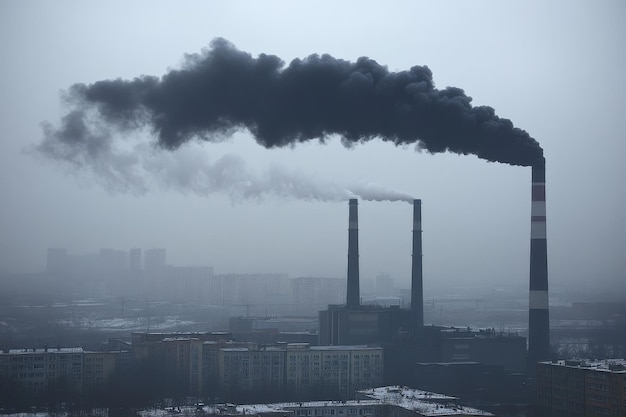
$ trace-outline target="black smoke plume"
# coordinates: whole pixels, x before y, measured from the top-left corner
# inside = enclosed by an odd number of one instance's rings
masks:
[[[106,80],[88,84],[75,84],[67,92],[65,97],[70,107],[59,128],[44,123],[44,140],[36,147],[44,154],[80,165],[99,163],[103,154],[111,153],[113,138],[148,129],[156,137],[159,146],[172,150],[193,139],[218,141],[238,130],[247,129],[261,145],[268,148],[286,146],[316,139],[322,142],[337,134],[346,146],[378,138],[398,145],[415,144],[417,148],[431,153],[448,152],[471,154],[485,160],[528,166],[543,162],[543,152],[537,141],[506,119],[498,117],[490,106],[471,106],[471,99],[459,87],[435,88],[431,72],[426,66],[415,66],[406,71],[394,72],[366,57],[350,62],[324,55],[311,55],[303,59],[295,59],[288,66],[277,56],[262,54],[255,58],[248,53],[240,51],[224,39],[216,39],[201,53],[186,56],[181,67],[159,77],[143,75],[132,80]],[[130,154],[115,163],[133,167]]]

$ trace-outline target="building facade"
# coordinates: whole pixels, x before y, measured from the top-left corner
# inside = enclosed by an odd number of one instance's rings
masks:
[[[626,361],[622,359],[611,359],[599,361],[569,360],[549,362],[538,362],[536,375],[538,415],[565,416],[626,416]]]
[[[83,357],[83,386],[85,391],[90,392],[96,392],[104,388],[108,380],[114,375],[118,368],[117,361],[121,353],[119,352],[103,352],[84,352]]]
[[[301,396],[308,394],[332,393],[343,398],[352,398],[357,390],[380,385],[383,379],[383,349],[379,347],[357,346],[311,346],[306,343],[295,343],[280,347],[267,347],[259,349],[239,348],[223,348],[219,350],[219,368],[220,392],[225,394],[233,392],[267,390],[269,386],[276,391],[287,391],[290,395]]]
[[[265,347],[259,349],[239,348],[223,348],[219,350],[218,363],[220,386],[220,393],[226,396],[248,392],[260,392],[282,390],[285,386],[285,348]]]
[[[83,348],[57,348],[37,348],[13,349],[0,353],[0,377],[11,382],[17,388],[30,394],[42,394],[52,390],[62,390],[68,392],[81,393],[83,386]]]

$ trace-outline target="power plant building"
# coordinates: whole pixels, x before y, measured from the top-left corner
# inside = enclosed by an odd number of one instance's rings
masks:
[[[500,367],[507,372],[524,373],[527,369],[526,339],[520,335],[498,333],[491,329],[477,331],[433,326],[424,326],[423,297],[421,200],[417,199],[413,201],[411,296],[411,309],[365,305],[359,304],[358,265],[358,201],[353,199],[349,203],[348,272],[346,305],[329,305],[328,309],[319,312],[319,343],[323,346],[364,344],[383,346],[390,354],[386,355],[386,383],[400,380],[407,384],[411,379],[409,368],[414,364],[471,362]],[[531,253],[531,281],[533,301],[530,312],[532,318],[531,325],[533,331],[540,330],[535,342],[541,344],[541,356],[545,355],[545,345],[547,338],[547,302],[538,303],[547,298],[547,271],[545,251],[545,217],[538,215],[545,212],[545,196],[541,201],[541,190],[535,190],[533,200],[533,229],[531,243],[534,249]],[[533,176],[535,182],[543,178],[540,171],[535,170]],[[537,312],[532,309],[540,307],[541,311]],[[535,188],[540,186],[534,183]]]

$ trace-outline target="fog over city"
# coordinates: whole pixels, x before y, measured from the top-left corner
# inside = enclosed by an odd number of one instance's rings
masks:
[[[335,278],[345,278],[347,246],[347,199],[359,197],[360,261],[363,281],[388,273],[398,287],[410,287],[412,198],[423,199],[424,297],[435,291],[453,293],[469,286],[528,288],[531,178],[530,165],[545,157],[548,255],[551,290],[594,289],[615,301],[625,299],[626,196],[624,155],[626,151],[625,5],[618,1],[495,2],[287,2],[154,2],[1,2],[0,7],[0,48],[2,59],[0,111],[0,274],[44,271],[47,248],[66,248],[69,254],[99,253],[100,249],[166,248],[169,265],[212,266],[216,274],[268,273]],[[412,94],[456,103],[449,114],[428,112],[416,128],[394,113],[394,127],[377,109],[358,87],[386,74],[410,79]],[[310,97],[335,97],[298,70],[309,64],[365,75],[348,78],[345,114],[336,101],[316,101]],[[199,103],[193,76],[205,70],[217,78],[201,88],[216,92],[212,103]],[[489,128],[458,131],[451,127],[467,119],[460,108]],[[510,143],[532,143],[534,152],[513,145],[502,158],[488,149]],[[291,99],[299,92],[306,98],[308,108]],[[244,60],[244,71],[227,65]],[[252,104],[265,91],[269,98]],[[367,120],[352,118],[371,112]]]

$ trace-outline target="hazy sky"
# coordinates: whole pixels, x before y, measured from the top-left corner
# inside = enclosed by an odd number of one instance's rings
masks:
[[[339,189],[358,182],[398,190],[423,200],[425,288],[469,286],[476,282],[527,288],[530,227],[530,168],[487,162],[474,156],[417,152],[414,146],[398,147],[376,140],[346,150],[337,136],[323,144],[313,142],[272,150],[261,148],[245,130],[220,139],[219,143],[194,143],[175,152],[155,150],[147,144],[154,139],[144,132],[129,138],[116,138],[115,148],[132,162],[141,149],[151,170],[140,173],[143,187],[124,192],[101,176],[110,161],[100,159],[98,172],[49,159],[32,150],[44,137],[42,121],[57,127],[67,110],[60,97],[72,84],[146,75],[159,76],[182,65],[185,54],[199,53],[219,36],[255,57],[262,53],[276,55],[286,62],[318,52],[351,61],[366,55],[392,71],[407,70],[416,64],[429,66],[437,88],[461,87],[476,105],[487,105],[540,142],[546,156],[549,277],[553,290],[585,282],[624,291],[626,278],[626,168],[622,159],[626,152],[626,4],[622,1],[439,1],[435,2],[305,1],[100,1],[6,1],[0,3],[0,272],[40,271],[44,268],[46,247],[66,247],[71,254],[96,252],[101,248],[166,247],[169,263],[180,265],[213,265],[217,273],[280,272],[296,276],[346,276],[348,203],[309,201],[268,194],[246,200],[226,185],[211,193],[206,186],[215,164],[234,161],[239,177],[252,182],[283,175],[322,189]],[[360,246],[362,278],[372,278],[381,273],[391,274],[399,285],[408,286],[410,270],[412,207],[404,202],[361,202],[360,207]]]

